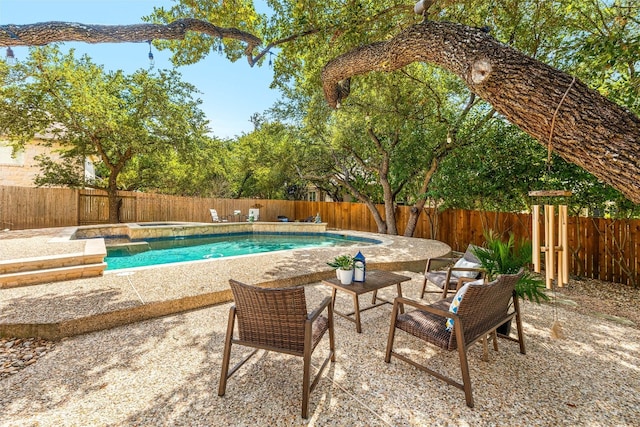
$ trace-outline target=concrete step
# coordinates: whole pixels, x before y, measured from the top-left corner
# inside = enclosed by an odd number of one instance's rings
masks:
[[[0,261],[0,275],[43,270],[63,267],[67,267],[91,264],[95,264],[103,262],[105,254],[88,254],[78,253],[38,257],[26,258]]]
[[[4,289],[53,282],[70,280],[82,278],[102,276],[107,266],[106,262],[99,262],[95,263],[76,265],[34,270],[14,272],[10,273],[0,274],[0,289]]]
[[[18,287],[58,281],[69,280],[80,278],[101,276],[106,268],[104,260],[106,256],[106,250],[104,239],[90,239],[86,241],[82,252],[7,260],[0,260],[0,289]]]

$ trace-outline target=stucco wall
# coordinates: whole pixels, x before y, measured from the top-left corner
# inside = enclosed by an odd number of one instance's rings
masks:
[[[35,144],[27,144],[23,152],[18,154],[15,159],[11,159],[9,155],[10,151],[10,147],[3,147],[0,159],[0,181],[3,185],[12,186],[33,187],[35,177],[39,174],[39,169],[34,158],[41,154],[50,152],[51,148]],[[6,143],[0,142],[0,145],[5,145]],[[53,157],[55,154],[49,154]]]

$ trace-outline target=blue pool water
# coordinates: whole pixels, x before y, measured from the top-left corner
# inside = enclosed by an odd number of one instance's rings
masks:
[[[199,260],[295,249],[301,248],[345,246],[344,247],[381,243],[376,240],[328,233],[264,234],[245,233],[241,234],[219,236],[177,237],[138,242],[125,246],[108,248],[106,260],[107,270],[111,270]]]

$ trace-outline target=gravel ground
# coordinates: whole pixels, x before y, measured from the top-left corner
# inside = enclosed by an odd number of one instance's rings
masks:
[[[40,357],[45,356],[48,352],[52,350],[54,346],[54,342],[35,338],[27,339],[9,338],[11,339],[0,339],[0,380],[10,375],[18,373],[21,370],[37,362]]]
[[[637,327],[640,327],[640,287],[635,288],[631,286],[592,279],[574,277],[569,281],[568,286],[562,288],[558,288],[558,297],[568,299],[577,303],[574,305],[564,306],[571,310],[581,313],[591,315],[603,315],[621,317],[630,321]]]
[[[337,362],[329,368],[311,395],[309,420],[300,419],[300,360],[294,357],[261,353],[230,380],[224,398],[217,397],[217,385],[229,304],[120,327],[50,343],[36,340],[0,341],[0,359],[5,366],[7,357],[27,362],[16,373],[0,378],[0,426],[152,425],[298,425],[403,426],[452,425],[469,426],[517,425],[634,426],[640,418],[640,337],[638,309],[639,290],[604,282],[572,280],[569,286],[558,291],[558,305],[523,303],[523,311],[527,356],[519,355],[516,344],[502,341],[499,353],[490,352],[490,362],[481,361],[481,345],[472,346],[469,355],[476,408],[466,408],[462,392],[397,360],[385,365],[383,358],[389,322],[390,306],[363,312],[363,334],[356,334],[353,324],[336,317]],[[396,347],[454,375],[459,376],[457,354],[435,351],[399,333]],[[310,308],[329,294],[328,288],[318,284],[307,287]],[[549,330],[555,316],[563,326],[565,339],[551,340]],[[420,288],[416,275],[403,290],[406,296],[416,298]],[[635,323],[633,327],[615,319],[602,318],[599,313],[623,317]],[[324,341],[313,356],[317,367],[327,345]],[[349,299],[338,297],[338,309],[348,309]],[[393,298],[393,293],[385,288],[382,297]]]

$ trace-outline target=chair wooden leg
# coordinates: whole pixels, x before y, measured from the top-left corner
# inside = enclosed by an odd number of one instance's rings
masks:
[[[443,287],[443,290],[442,299],[446,298],[448,293],[449,288],[448,283],[445,283]]]
[[[395,334],[395,329],[398,310],[398,303],[394,301],[391,317],[390,328],[388,337],[388,341],[385,356],[385,362],[390,363],[391,354],[393,347],[394,340]]]
[[[224,396],[226,389],[226,385],[228,377],[229,366],[233,332],[235,320],[235,307],[231,307],[229,313],[228,326],[225,339],[225,345],[223,354],[223,358],[219,385],[218,396]]]
[[[497,331],[497,330],[494,329],[492,332],[493,342],[494,351],[496,351],[496,353],[499,349],[498,348]]]
[[[523,331],[522,322],[520,314],[518,297],[514,290],[513,299],[514,309],[516,314],[515,316],[517,329],[518,339],[521,354],[526,354],[524,339]]]
[[[466,403],[468,407],[473,408],[474,404],[472,393],[472,389],[466,351],[466,347],[462,330],[461,320],[458,318],[454,324],[454,328],[456,335],[457,346],[459,355],[463,384],[463,391],[464,389]]]
[[[302,408],[302,418],[308,418],[308,413],[309,397],[311,389],[310,378],[311,352],[311,334],[310,325],[308,322],[308,331],[305,331],[305,344],[303,358],[303,385]]]
[[[481,339],[483,350],[482,360],[486,362],[488,362],[489,361],[488,350],[487,336],[485,336],[485,337]]]
[[[401,298],[403,297],[402,292],[401,283],[397,283],[399,284],[396,284],[397,290],[397,296]],[[399,307],[400,313],[403,314],[404,314],[404,304],[400,304]]]
[[[426,276],[423,275],[422,281],[422,285],[420,299],[423,299],[425,294],[426,290],[427,281]]]

